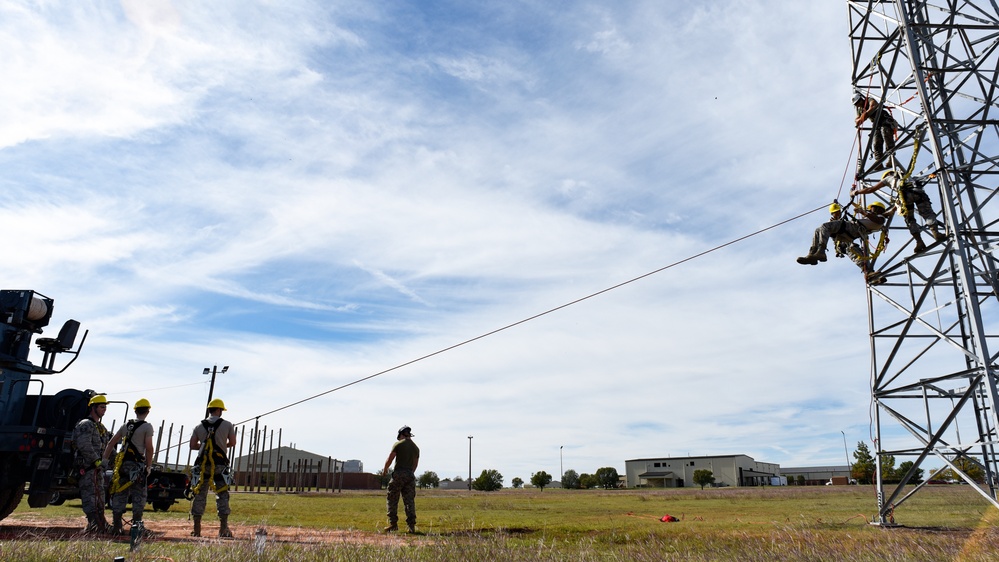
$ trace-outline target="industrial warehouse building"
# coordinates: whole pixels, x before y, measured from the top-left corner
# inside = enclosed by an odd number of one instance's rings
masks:
[[[287,446],[281,446],[276,448],[248,454],[233,459],[232,466],[237,475],[237,483],[250,487],[273,486],[299,488],[380,489],[381,485],[377,476],[363,472],[363,463],[359,460],[340,460]]]
[[[634,459],[625,461],[626,481],[628,487],[682,487],[699,486],[693,482],[694,470],[709,469],[715,478],[715,486],[741,486],[786,485],[786,480],[782,478],[779,464],[758,462],[748,455],[733,455]]]
[[[850,467],[844,465],[834,466],[796,467],[782,468],[782,475],[786,477],[789,484],[793,485],[797,484],[804,485],[823,485],[827,483],[838,484],[845,484],[849,481],[850,473]]]

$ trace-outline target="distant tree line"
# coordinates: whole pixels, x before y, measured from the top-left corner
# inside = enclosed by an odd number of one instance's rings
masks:
[[[853,454],[855,461],[851,467],[850,476],[860,484],[873,484],[876,476],[877,463],[868,446],[863,442],[858,442],[857,449]],[[898,483],[914,466],[914,461],[904,461],[896,468],[894,455],[881,455],[880,463],[883,483]],[[922,482],[924,472],[922,468],[916,468],[907,483],[912,484],[918,484]]]
[[[595,474],[580,474],[571,468],[563,474],[560,487],[570,489],[593,489],[597,488],[610,489],[619,487],[619,475],[616,469],[612,467],[604,467],[596,470]],[[481,491],[495,491],[503,488],[504,476],[494,469],[484,469],[479,476],[471,481],[471,489]],[[442,482],[466,482],[461,476],[440,479],[437,473],[432,471],[426,471],[417,477],[417,486],[424,489],[433,488],[438,488]],[[542,490],[553,482],[553,476],[542,470],[532,474],[530,480],[531,485]],[[376,473],[383,488],[387,486],[391,478],[391,473],[384,473],[380,471]],[[514,477],[511,481],[512,488],[522,488],[526,482],[519,477]]]

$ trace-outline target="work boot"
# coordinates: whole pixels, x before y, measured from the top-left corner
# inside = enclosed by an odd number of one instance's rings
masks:
[[[85,529],[85,533],[90,534],[97,534],[107,532],[107,522],[102,512],[99,514],[87,514],[88,524]]]
[[[927,247],[923,241],[920,235],[917,233],[914,238],[915,242],[914,253],[919,254],[926,251]]]
[[[938,242],[942,242],[946,241],[947,237],[946,233],[941,231],[934,225],[931,229],[931,233],[934,239]]]
[[[228,515],[220,515],[220,526],[218,536],[221,538],[232,538],[233,534],[229,528],[227,523],[228,519]]]
[[[390,524],[390,525],[384,528],[383,531],[387,533],[392,532],[397,532],[398,530],[398,525],[396,524]]]
[[[201,537],[201,516],[193,516],[193,527],[192,536],[197,537]]]
[[[111,534],[117,536],[124,535],[123,522],[123,514],[117,513],[113,513],[113,526],[111,530]]]
[[[827,260],[826,254],[824,250],[810,250],[809,254],[803,257],[798,257],[796,261],[800,264],[811,265],[815,265],[819,262],[826,262]]]
[[[408,525],[408,533],[411,534],[416,534],[417,531],[416,530],[415,525]]]
[[[87,524],[84,530],[84,534],[93,534],[99,531],[98,530],[95,516],[92,514],[86,513],[87,520]]]

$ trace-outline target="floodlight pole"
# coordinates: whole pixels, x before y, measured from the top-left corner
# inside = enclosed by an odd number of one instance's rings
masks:
[[[472,442],[473,436],[469,435],[468,437],[469,441],[469,453],[468,484],[468,488],[470,492],[472,489]]]
[[[845,434],[845,433],[842,429],[841,432],[842,436],[843,434],[844,451],[847,464],[846,463],[847,471],[847,484],[849,484],[852,476],[852,471],[851,466],[849,460],[849,456]]]
[[[563,489],[565,487],[562,481],[564,480],[563,458],[562,454],[563,448],[564,446],[560,445],[560,485]]]
[[[208,397],[208,403],[212,402],[216,376],[218,372],[223,374],[228,371],[229,366],[227,365],[222,367],[221,371],[217,371],[217,365],[213,365],[210,371],[207,367],[203,369],[203,374],[206,375],[211,374],[211,379],[209,392]],[[205,419],[209,417],[209,411],[206,405]]]

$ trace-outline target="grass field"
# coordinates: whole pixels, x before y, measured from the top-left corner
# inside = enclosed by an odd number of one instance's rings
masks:
[[[370,541],[384,524],[384,496],[377,492],[290,495],[234,493],[232,523],[254,528],[263,526],[353,530],[357,540],[317,543],[271,541],[258,556],[251,539],[235,541],[147,541],[137,553],[129,553],[127,544],[98,540],[36,541],[24,537],[0,542],[2,560],[113,560],[116,555],[131,560],[354,560],[361,561],[416,560],[439,561],[464,560],[733,560],[968,561],[993,561],[999,554],[999,512],[966,486],[941,486],[924,489],[895,513],[899,527],[889,528],[868,525],[877,504],[871,487],[807,487],[589,491],[585,490],[506,490],[495,492],[420,491],[417,499],[420,533],[389,544]],[[78,501],[34,511],[23,505],[2,524],[15,525],[20,518],[36,517],[82,521]],[[147,526],[155,531],[158,521],[186,521],[188,504],[176,504],[170,512],[146,514]],[[682,519],[668,524],[658,521],[666,513]],[[215,523],[210,510],[205,522]]]

